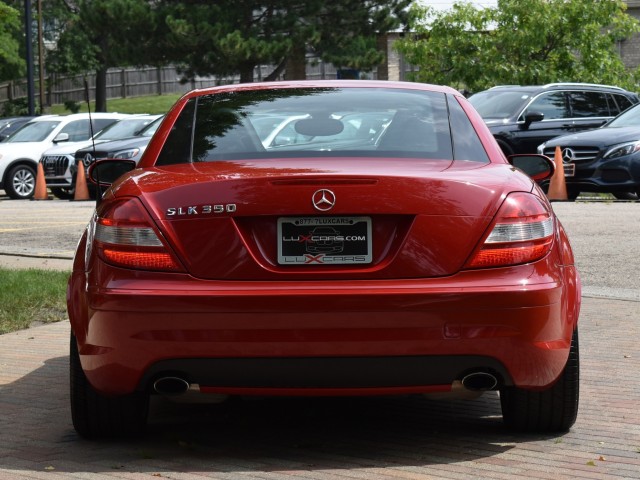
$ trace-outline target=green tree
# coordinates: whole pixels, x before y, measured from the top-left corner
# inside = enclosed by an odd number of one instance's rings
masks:
[[[158,40],[173,59],[183,64],[186,78],[192,78],[197,75],[226,75],[239,73],[241,82],[252,81],[255,66],[271,64],[275,66],[274,72],[265,79],[271,79],[284,70],[288,79],[304,79],[305,54],[310,50],[325,60],[332,61],[339,66],[359,68],[370,68],[382,62],[383,55],[376,47],[377,35],[398,27],[403,23],[410,0],[343,0],[339,2],[328,2],[324,0],[224,0],[213,2],[198,0],[189,0],[178,3],[166,0],[160,4],[164,14],[158,16],[165,19],[161,28],[165,33],[164,39]]]
[[[20,38],[21,23],[19,11],[13,8],[4,2],[0,2],[0,81],[11,80],[18,78],[24,75],[26,66],[24,59],[20,54],[19,38]]]
[[[167,0],[161,3],[159,17],[165,19],[157,25],[161,33],[158,37],[158,43],[164,45],[165,59],[181,65],[186,78],[191,79],[197,76],[217,75],[222,76],[239,73],[243,82],[252,81],[255,66],[262,63],[270,63],[281,57],[291,46],[291,39],[286,36],[283,31],[288,18],[283,12],[284,1],[225,0],[214,2],[199,0],[190,0],[179,2]]]
[[[626,4],[620,0],[499,0],[494,8],[475,8],[469,3],[456,3],[450,11],[437,12],[431,8],[414,5],[411,10],[409,23],[412,34],[397,42],[396,47],[409,63],[416,65],[420,69],[415,74],[415,81],[444,84],[476,91],[498,84],[538,84],[561,81],[603,83],[635,88],[637,72],[630,72],[624,65],[616,49],[617,42],[627,38],[640,31],[639,22],[625,13]]]
[[[303,46],[320,58],[337,66],[362,70],[368,70],[380,64],[384,59],[385,53],[379,50],[377,42],[380,35],[404,27],[408,19],[407,9],[412,4],[412,0],[343,0],[339,2],[327,2],[322,0],[306,1],[307,10],[299,22],[304,28],[298,34],[294,45]],[[304,79],[304,58],[302,48],[289,52],[287,78]],[[297,64],[301,66],[294,71],[300,71],[300,75],[289,75],[289,69]]]
[[[155,19],[150,2],[143,0],[81,0],[73,4],[64,2],[68,7],[66,15],[57,18],[60,32],[56,48],[48,57],[49,70],[61,73],[80,73],[93,70],[96,74],[96,111],[106,111],[106,75],[109,68],[123,66],[149,64],[148,50],[155,27]]]

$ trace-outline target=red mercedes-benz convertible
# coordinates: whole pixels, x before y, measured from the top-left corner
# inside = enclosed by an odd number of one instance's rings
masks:
[[[85,437],[139,433],[144,428],[150,394],[176,395],[197,389],[201,394],[314,396],[418,394],[456,390],[499,391],[505,424],[522,431],[563,431],[573,426],[578,410],[578,318],[580,303],[580,282],[566,233],[536,182],[553,174],[554,164],[540,154],[505,158],[483,121],[461,94],[450,88],[422,84],[367,81],[323,81],[231,85],[189,92],[170,110],[138,165],[126,160],[106,160],[91,167],[91,176],[99,185],[108,185],[79,244],[68,289],[68,309],[72,328],[70,360],[72,417],[76,430]]]

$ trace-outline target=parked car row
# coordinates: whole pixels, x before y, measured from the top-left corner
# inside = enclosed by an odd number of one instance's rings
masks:
[[[483,118],[506,156],[517,154],[543,153],[553,158],[558,145],[561,149],[569,198],[575,198],[582,192],[598,192],[611,193],[619,199],[637,199],[640,191],[640,100],[637,94],[612,86],[577,83],[557,83],[540,86],[498,86],[471,96],[469,100]],[[547,189],[549,180],[541,182],[542,187]]]
[[[44,169],[46,183],[56,197],[63,199],[70,199],[74,197],[76,178],[79,162],[82,162],[86,172],[91,163],[96,159],[111,158],[128,158],[138,160],[151,137],[159,125],[160,115],[144,115],[132,115],[112,124],[98,133],[91,139],[81,143],[69,145],[65,144],[49,149],[42,155],[41,159]]]
[[[53,194],[60,198],[72,198],[75,187],[75,175],[77,171],[76,150],[86,147],[92,150],[94,145],[100,145],[104,142],[125,139],[133,139],[142,134],[149,135],[145,130],[160,115],[132,115],[116,113],[96,113],[90,114],[83,113],[62,116],[48,115],[25,119],[20,127],[0,142],[0,189],[4,189],[9,197],[15,199],[31,199],[35,191],[37,166],[39,162],[43,163],[47,186],[51,188]],[[140,142],[138,153],[143,152],[149,137]],[[12,119],[7,124],[15,125],[17,120]]]
[[[640,99],[637,94],[614,86],[580,83],[554,83],[540,86],[497,86],[471,96],[469,100],[484,120],[505,155],[541,153],[554,158],[556,146],[561,148],[568,198],[575,198],[582,192],[607,192],[621,199],[637,199],[640,194]],[[62,199],[73,198],[77,168],[81,160],[86,168],[97,158],[124,158],[139,159],[160,123],[159,115],[129,115],[113,113],[94,113],[91,129],[87,113],[64,116],[20,117],[0,119],[0,185],[10,197],[18,199],[31,198],[35,190],[37,162],[42,162],[47,185],[55,196]],[[278,116],[266,115],[255,117],[254,129],[266,147],[287,149],[291,143],[314,141],[292,130],[300,116],[298,112],[284,114],[280,111]],[[539,182],[544,189],[548,188],[549,180]],[[269,133],[263,138],[262,132],[266,127]],[[372,121],[358,118],[355,122]],[[349,131],[344,130],[349,142]]]

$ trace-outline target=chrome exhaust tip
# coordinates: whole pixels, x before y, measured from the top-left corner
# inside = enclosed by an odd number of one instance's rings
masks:
[[[496,377],[490,373],[484,372],[474,372],[469,374],[464,377],[461,382],[464,388],[473,391],[485,391],[492,390],[498,385],[498,381]]]
[[[153,388],[156,393],[167,396],[172,396],[185,394],[189,390],[190,386],[189,382],[188,382],[182,378],[176,377],[162,377],[155,381],[153,385]]]

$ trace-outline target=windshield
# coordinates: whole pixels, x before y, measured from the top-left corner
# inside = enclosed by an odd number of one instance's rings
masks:
[[[28,123],[5,140],[6,143],[19,142],[43,142],[60,123],[60,121],[51,120],[53,121],[41,121]]]
[[[94,138],[103,141],[118,140],[136,136],[139,135],[142,130],[154,120],[152,116],[151,118],[143,118],[123,119],[107,127],[97,134]]]
[[[531,97],[527,92],[521,91],[506,91],[497,89],[495,90],[489,90],[472,95],[468,100],[484,119],[503,119],[512,117],[519,112],[530,99]]]
[[[640,110],[638,105],[626,111],[615,118],[607,124],[607,127],[630,127],[640,126]]]
[[[189,162],[201,162],[232,159],[337,156],[420,158],[453,160],[452,133],[450,126],[450,107],[444,93],[411,90],[376,88],[296,88],[261,90],[244,90],[205,95],[191,99],[177,119],[156,163],[160,165]],[[477,161],[487,161],[484,155]]]
[[[145,127],[142,131],[140,131],[138,135],[144,137],[152,137],[155,133],[159,127],[164,117],[165,116],[160,116],[152,122]]]

